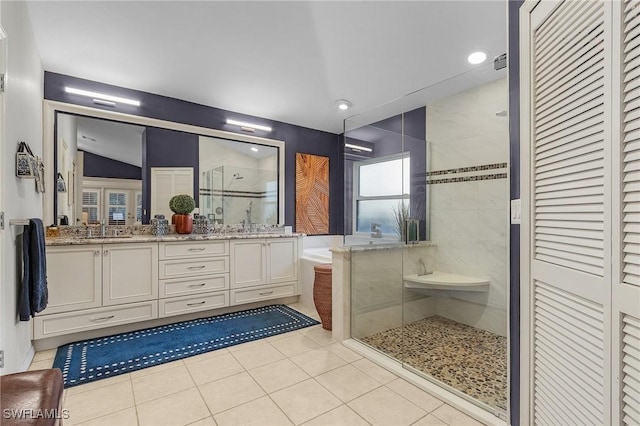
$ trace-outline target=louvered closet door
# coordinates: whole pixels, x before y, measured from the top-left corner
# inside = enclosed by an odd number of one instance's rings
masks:
[[[611,174],[611,106],[610,49],[604,49],[611,42],[605,17],[611,13],[611,5],[602,1],[567,1],[563,2],[542,2],[531,14],[531,91],[532,107],[530,183],[531,288],[532,419],[536,425],[601,425],[610,423],[611,281],[611,215],[610,208]]]
[[[621,54],[620,86],[622,90],[620,98],[622,124],[620,142],[613,145],[620,149],[614,153],[621,170],[615,174],[618,178],[615,193],[620,197],[614,204],[614,215],[619,221],[614,240],[619,239],[615,246],[618,252],[614,264],[614,294],[613,303],[615,324],[614,353],[621,355],[614,358],[614,369],[618,374],[619,380],[617,386],[620,397],[614,400],[614,420],[616,424],[633,425],[640,425],[640,1],[627,1],[615,5],[614,16],[619,19],[616,36],[620,36]]]

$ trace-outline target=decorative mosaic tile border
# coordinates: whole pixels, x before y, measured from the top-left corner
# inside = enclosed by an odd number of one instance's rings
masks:
[[[431,176],[451,174],[461,173],[465,173],[477,171],[482,171],[506,168],[508,163],[504,162],[502,163],[496,163],[483,165],[458,168],[454,169],[438,170],[425,173],[425,176]]]
[[[428,172],[423,175],[427,178],[425,183],[428,185],[450,183],[467,182],[500,179],[506,179],[508,175],[506,172],[489,174],[480,174],[457,177],[445,177],[438,179],[429,178],[429,176],[442,176],[454,174],[477,172],[490,170],[505,169],[507,168],[507,162],[465,167],[453,169],[439,170]]]
[[[507,179],[507,173],[500,173],[498,174],[480,175],[463,177],[429,180],[425,183],[429,185],[435,184],[450,183],[465,182],[478,181],[500,179]]]

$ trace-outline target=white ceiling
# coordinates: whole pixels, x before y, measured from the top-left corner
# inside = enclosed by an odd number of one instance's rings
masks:
[[[78,149],[139,167],[141,167],[142,159],[142,134],[146,128],[144,127],[98,119],[83,117],[77,117],[77,141]]]
[[[474,50],[486,50],[490,59],[506,51],[506,1],[346,1],[254,1],[159,1],[67,1],[49,1],[28,1],[28,7],[37,44],[45,70],[172,97],[228,110],[336,133],[342,132],[342,119],[349,115],[364,112],[403,95],[473,68],[465,59]],[[334,101],[342,98],[350,100],[354,107],[347,113],[338,111]]]

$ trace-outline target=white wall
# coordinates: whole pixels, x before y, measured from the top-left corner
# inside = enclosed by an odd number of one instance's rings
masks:
[[[58,208],[57,210],[58,216],[65,215],[68,217],[70,226],[76,224],[73,205],[74,201],[73,199],[70,207],[68,197],[72,195],[70,191],[72,183],[68,173],[73,171],[73,165],[76,160],[77,146],[77,120],[76,116],[65,114],[59,114],[57,122],[57,135],[58,159],[57,157],[58,171],[62,174],[67,186],[67,192],[62,192],[58,193]]]
[[[42,156],[42,123],[43,69],[35,43],[25,3],[20,1],[1,1],[0,6],[0,22],[8,37],[4,42],[6,50],[5,72],[7,77],[6,90],[4,96],[4,119],[2,123],[2,142],[0,146],[2,192],[1,207],[7,220],[21,218],[42,217],[42,196],[36,193],[34,181],[15,178],[15,152],[20,139],[28,142],[35,155]],[[8,226],[1,232],[0,273],[1,316],[0,333],[5,359],[5,365],[2,374],[18,371],[27,368],[32,356],[32,347],[30,337],[30,322],[18,322],[17,311],[17,298],[21,271],[16,271],[16,250],[15,241],[21,230]]]
[[[432,184],[430,188],[431,239],[437,246],[436,270],[490,279],[489,294],[460,292],[450,298],[442,298],[437,303],[439,315],[505,336],[507,331],[508,273],[509,180],[505,178],[496,179]],[[438,101],[426,107],[426,130],[430,156],[430,171],[436,171],[494,164],[507,163],[509,159],[508,118],[495,114],[507,109],[508,89],[506,79],[501,79]],[[495,169],[437,175],[430,178],[439,179],[506,173],[508,166]]]

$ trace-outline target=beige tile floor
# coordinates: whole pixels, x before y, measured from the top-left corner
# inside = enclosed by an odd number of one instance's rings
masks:
[[[331,333],[318,326],[308,328],[212,352],[115,377],[71,388],[65,391],[64,407],[71,417],[64,421],[65,426],[86,425],[126,426],[131,425],[261,425],[350,425],[481,425],[478,422],[331,339]],[[37,352],[30,369],[50,368],[56,350]],[[296,304],[293,308],[318,319],[316,311]]]

